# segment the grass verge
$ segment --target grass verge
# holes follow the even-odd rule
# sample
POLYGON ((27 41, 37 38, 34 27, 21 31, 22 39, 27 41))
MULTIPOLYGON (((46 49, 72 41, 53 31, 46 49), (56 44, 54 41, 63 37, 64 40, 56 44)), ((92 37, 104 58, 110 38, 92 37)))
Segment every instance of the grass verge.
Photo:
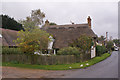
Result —
POLYGON ((84 62, 78 63, 68 64, 54 65, 37 65, 23 64, 19 64, 9 63, 3 62, 2 65, 3 66, 18 67, 23 68, 39 69, 50 70, 67 70, 72 69, 85 68, 95 64, 105 59, 111 55, 111 54, 106 53, 98 57, 96 57, 90 60, 84 62), (80 65, 83 65, 81 68, 80 65), (86 65, 87 64, 89 65, 86 65))

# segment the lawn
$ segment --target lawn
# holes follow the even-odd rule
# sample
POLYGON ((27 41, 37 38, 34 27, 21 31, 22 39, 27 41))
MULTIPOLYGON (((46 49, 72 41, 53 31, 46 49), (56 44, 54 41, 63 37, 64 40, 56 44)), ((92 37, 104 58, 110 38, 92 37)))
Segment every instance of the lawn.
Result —
POLYGON ((24 64, 20 64, 8 63, 4 62, 3 61, 2 66, 7 66, 16 67, 25 68, 38 69, 51 70, 67 70, 72 69, 85 68, 95 64, 105 59, 111 55, 111 54, 106 53, 98 57, 96 57, 90 60, 84 62, 78 63, 68 64, 54 65, 36 65, 24 64), (86 65, 87 64, 89 65, 86 65), (81 65, 81 66, 80 67, 80 65, 81 65), (83 66, 82 67, 82 65, 83 65, 83 66))

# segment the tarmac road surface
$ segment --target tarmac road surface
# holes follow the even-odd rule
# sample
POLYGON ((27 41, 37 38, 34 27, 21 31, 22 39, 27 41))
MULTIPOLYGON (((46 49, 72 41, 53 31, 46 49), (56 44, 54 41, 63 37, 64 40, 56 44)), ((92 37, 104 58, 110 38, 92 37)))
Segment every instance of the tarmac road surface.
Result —
POLYGON ((118 78, 118 51, 114 51, 113 53, 112 51, 112 55, 103 61, 96 64, 85 69, 78 69, 78 70, 73 72, 72 74, 66 75, 65 74, 64 78, 118 78))

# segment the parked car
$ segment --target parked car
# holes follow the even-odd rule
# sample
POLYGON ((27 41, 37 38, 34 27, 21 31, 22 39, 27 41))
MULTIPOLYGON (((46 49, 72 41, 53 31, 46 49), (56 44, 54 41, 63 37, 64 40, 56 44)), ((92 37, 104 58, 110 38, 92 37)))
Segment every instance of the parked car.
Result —
POLYGON ((120 50, 119 49, 119 47, 115 46, 114 49, 116 51, 120 50))

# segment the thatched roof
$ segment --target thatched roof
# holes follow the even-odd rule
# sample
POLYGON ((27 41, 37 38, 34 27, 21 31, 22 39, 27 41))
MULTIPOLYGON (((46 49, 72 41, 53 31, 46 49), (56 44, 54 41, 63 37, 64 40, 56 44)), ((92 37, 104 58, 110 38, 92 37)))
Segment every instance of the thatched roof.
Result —
POLYGON ((14 42, 12 41, 17 39, 17 31, 13 30, 6 29, 0 28, 0 31, 2 31, 2 37, 0 38, 0 42, 2 42, 2 46, 16 46, 14 42))
POLYGON ((55 41, 53 47, 54 48, 59 48, 68 47, 69 43, 70 43, 74 40, 80 37, 80 35, 85 34, 92 37, 96 37, 95 33, 93 32, 91 28, 88 27, 88 24, 72 24, 70 25, 53 25, 49 26, 51 25, 47 26, 46 26, 43 28, 42 29, 51 34, 52 34, 55 39, 55 41))
MULTIPOLYGON (((80 37, 80 35, 85 34, 92 37, 96 37, 95 33, 88 27, 88 24, 73 24, 69 25, 56 25, 46 26, 43 28, 42 29, 51 34, 52 34, 54 39, 55 39, 53 46, 53 48, 59 48, 68 47, 69 43, 70 43, 74 40, 80 37)), ((6 29, 4 29, 0 28, 1 31, 2 29, 2 39, 0 37, 0 41, 2 40, 2 46, 16 46, 14 42, 12 41, 17 39, 17 31, 6 29)))

